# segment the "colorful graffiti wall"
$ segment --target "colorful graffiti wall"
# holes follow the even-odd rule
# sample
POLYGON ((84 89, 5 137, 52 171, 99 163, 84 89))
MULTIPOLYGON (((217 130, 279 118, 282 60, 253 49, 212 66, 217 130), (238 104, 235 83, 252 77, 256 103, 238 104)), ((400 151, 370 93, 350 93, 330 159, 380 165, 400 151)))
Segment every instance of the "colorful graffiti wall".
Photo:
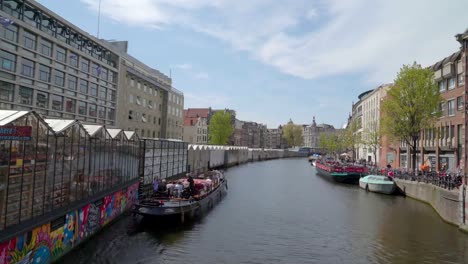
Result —
POLYGON ((106 225, 132 206, 137 197, 138 187, 137 183, 103 198, 93 203, 88 204, 77 210, 72 211, 68 213, 62 218, 35 228, 29 232, 13 238, 5 242, 0 244, 0 264, 36 264, 49 263, 57 259, 84 240, 96 233, 98 230, 106 225))

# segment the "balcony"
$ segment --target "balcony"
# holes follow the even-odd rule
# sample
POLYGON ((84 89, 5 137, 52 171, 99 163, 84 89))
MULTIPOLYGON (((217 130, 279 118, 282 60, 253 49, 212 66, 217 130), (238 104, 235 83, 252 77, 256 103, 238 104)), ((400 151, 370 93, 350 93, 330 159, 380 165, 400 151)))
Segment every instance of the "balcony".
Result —
POLYGON ((434 79, 437 80, 437 81, 442 79, 442 70, 440 69, 434 72, 434 79))
POLYGON ((444 78, 450 77, 454 76, 454 64, 450 63, 451 64, 447 64, 443 66, 443 68, 442 73, 444 78))

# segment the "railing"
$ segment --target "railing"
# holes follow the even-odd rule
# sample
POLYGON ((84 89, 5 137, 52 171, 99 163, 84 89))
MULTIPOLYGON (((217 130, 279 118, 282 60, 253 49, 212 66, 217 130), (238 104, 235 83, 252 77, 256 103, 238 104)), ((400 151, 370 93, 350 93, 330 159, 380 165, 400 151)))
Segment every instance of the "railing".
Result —
POLYGON ((369 169, 369 174, 380 175, 384 175, 391 176, 395 178, 405 180, 418 182, 422 182, 427 184, 431 184, 442 188, 450 190, 457 189, 462 185, 464 174, 463 176, 460 172, 456 173, 447 171, 445 172, 435 172, 433 171, 429 172, 418 170, 414 173, 405 169, 396 169, 378 168, 374 167, 369 169))

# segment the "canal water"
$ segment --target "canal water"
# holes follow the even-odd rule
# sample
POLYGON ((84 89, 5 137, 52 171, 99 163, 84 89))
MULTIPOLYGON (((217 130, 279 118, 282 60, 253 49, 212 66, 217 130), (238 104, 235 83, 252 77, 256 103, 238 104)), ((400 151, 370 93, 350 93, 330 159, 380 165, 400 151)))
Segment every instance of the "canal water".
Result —
POLYGON ((305 263, 468 263, 468 235, 462 233, 455 227, 443 222, 430 206, 409 198, 382 195, 367 193, 356 186, 337 184, 317 175, 306 159, 286 159, 252 163, 229 169, 226 173, 229 187, 228 194, 219 204, 204 217, 194 222, 179 226, 161 228, 157 226, 143 228, 137 232, 131 232, 131 218, 127 217, 114 224, 62 259, 62 263, 198 263, 305 263))

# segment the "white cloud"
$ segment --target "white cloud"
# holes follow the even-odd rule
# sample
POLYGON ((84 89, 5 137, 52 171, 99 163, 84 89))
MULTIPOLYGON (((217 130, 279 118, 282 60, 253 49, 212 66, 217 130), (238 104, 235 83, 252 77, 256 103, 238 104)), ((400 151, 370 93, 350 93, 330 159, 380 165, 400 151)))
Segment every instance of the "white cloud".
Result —
POLYGON ((192 68, 192 65, 187 63, 182 63, 184 64, 179 64, 174 66, 174 68, 176 68, 184 70, 188 70, 192 68))
MULTIPOLYGON (((186 27, 210 35, 228 43, 235 49, 249 52, 252 57, 285 73, 307 79, 339 74, 365 72, 367 81, 379 83, 391 81, 402 64, 411 62, 415 60, 425 65, 431 64, 457 50, 458 46, 453 36, 468 27, 468 2, 463 0, 454 0, 449 3, 436 0, 427 1, 423 0, 366 1, 318 0, 312 1, 304 0, 288 1, 287 5, 280 1, 268 0, 237 1, 229 0, 102 0, 102 14, 127 24, 160 28, 173 25, 186 27)), ((81 0, 96 11, 98 0, 81 0)))

